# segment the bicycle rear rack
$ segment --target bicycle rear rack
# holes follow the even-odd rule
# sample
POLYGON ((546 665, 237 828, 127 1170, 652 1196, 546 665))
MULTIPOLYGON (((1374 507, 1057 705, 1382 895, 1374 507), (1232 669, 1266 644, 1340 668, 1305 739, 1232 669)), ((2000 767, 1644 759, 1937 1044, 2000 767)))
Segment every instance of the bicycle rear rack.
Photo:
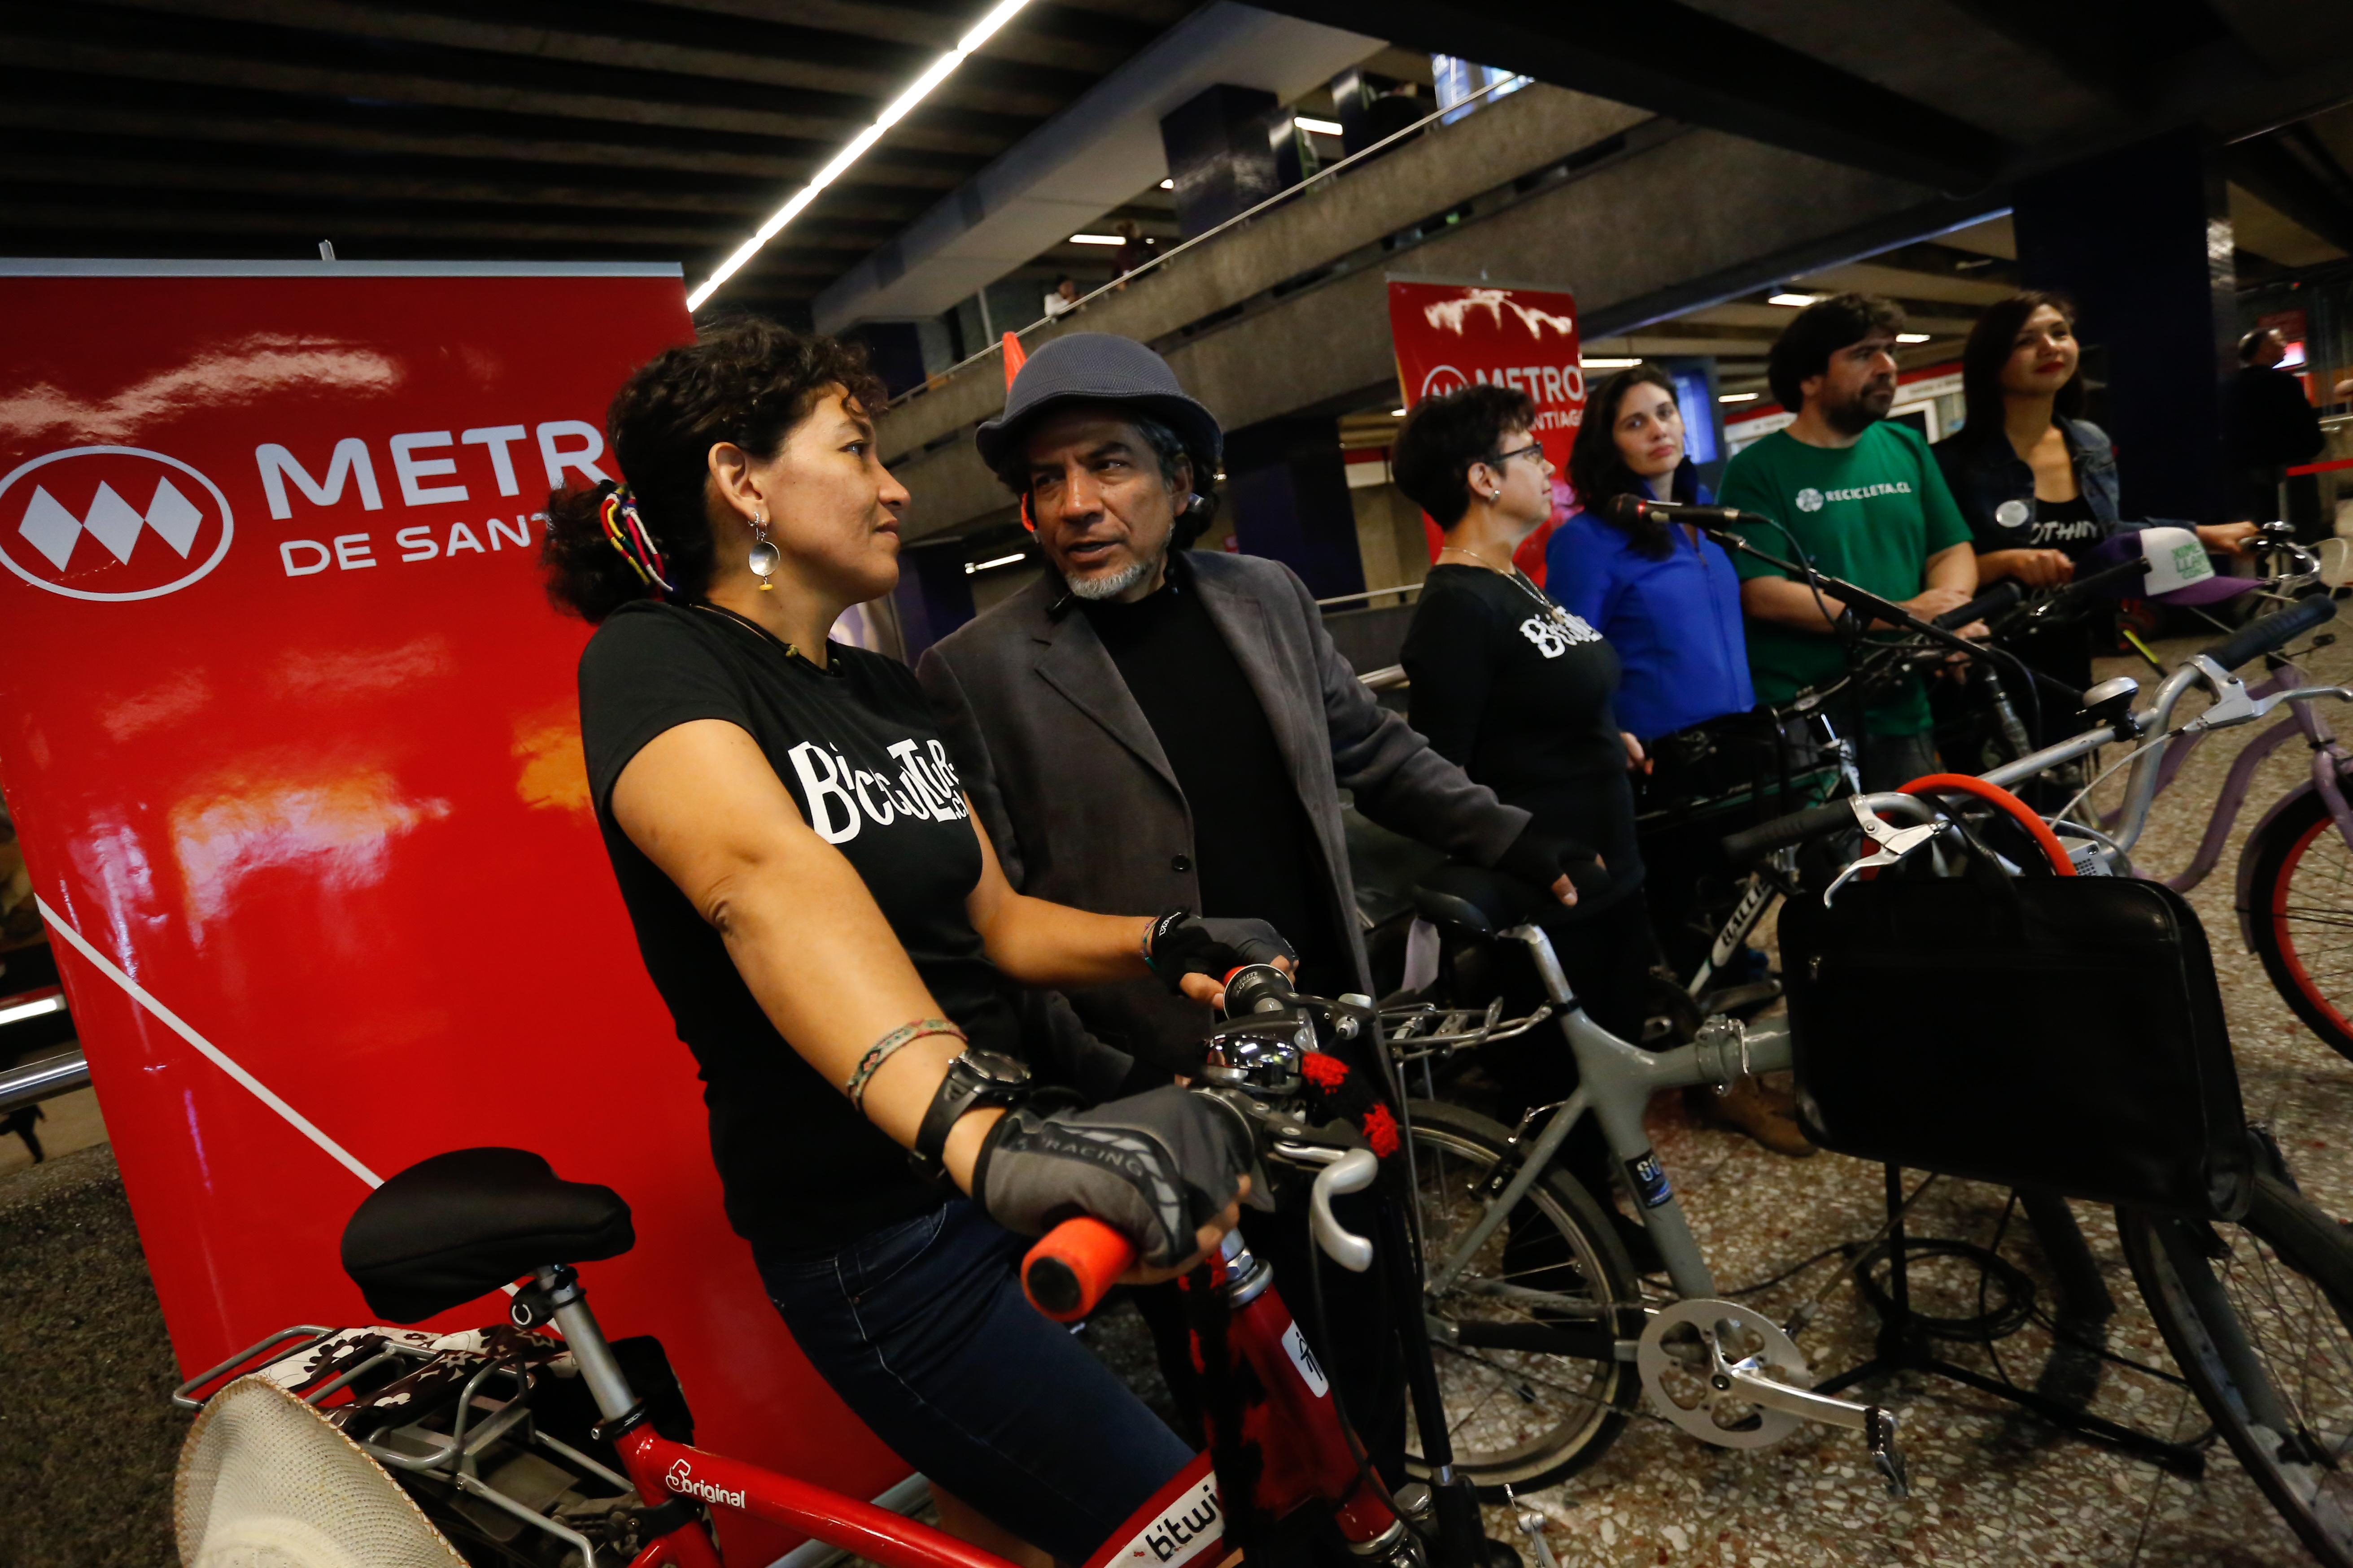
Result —
MULTIPOLYGON (((174 1389, 173 1403, 191 1412, 239 1375, 260 1375, 298 1394, 404 1484, 440 1486, 549 1535, 580 1554, 582 1568, 628 1561, 634 1553, 626 1520, 611 1517, 644 1506, 628 1478, 542 1429, 532 1419, 531 1401, 539 1372, 561 1378, 577 1374, 569 1352, 560 1340, 501 1325, 448 1336, 380 1327, 364 1329, 297 1325, 266 1337, 174 1389), (615 1489, 610 1498, 584 1498, 570 1510, 586 1523, 601 1513, 609 1519, 602 1543, 551 1517, 575 1477, 528 1454, 534 1446, 615 1489), (481 1466, 502 1439, 521 1444, 527 1465, 510 1456, 493 1473, 500 1479, 522 1470, 538 1507, 484 1479, 481 1466), (370 1420, 396 1406, 405 1419, 370 1420)), ((517 1538, 451 1499, 450 1510, 503 1546, 517 1538)))
POLYGON ((1482 1009, 1443 1008, 1431 1004, 1385 1009, 1378 1014, 1381 1030, 1394 1061, 1400 1065, 1451 1057, 1456 1052, 1523 1035, 1553 1016, 1556 1010, 1546 1003, 1522 1018, 1502 1019, 1500 996, 1482 1009))

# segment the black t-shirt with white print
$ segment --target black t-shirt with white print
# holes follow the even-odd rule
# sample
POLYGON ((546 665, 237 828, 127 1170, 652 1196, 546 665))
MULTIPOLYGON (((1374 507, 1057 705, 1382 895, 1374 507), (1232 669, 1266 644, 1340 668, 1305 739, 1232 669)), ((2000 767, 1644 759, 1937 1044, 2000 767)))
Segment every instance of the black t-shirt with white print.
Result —
POLYGON ((982 1048, 1019 1055, 1016 1013, 965 907, 983 863, 954 768, 912 672, 892 659, 838 644, 828 647, 829 671, 791 656, 756 628, 709 609, 640 602, 614 612, 589 642, 578 667, 583 739, 596 817, 649 973, 702 1068, 713 1151, 733 1228, 765 1251, 825 1250, 938 1205, 944 1191, 912 1173, 904 1150, 871 1125, 776 1032, 734 967, 718 933, 614 822, 609 795, 625 765, 655 736, 677 725, 707 718, 733 723, 751 734, 812 827, 851 861, 940 1007, 982 1048))
POLYGON ((1409 721, 1437 750, 1508 804, 1528 810, 1543 831, 1588 846, 1602 856, 1611 878, 1606 893, 1584 897, 1558 921, 1597 917, 1640 884, 1644 874, 1635 839, 1633 795, 1611 699, 1621 679, 1618 655, 1591 626, 1552 602, 1531 584, 1478 567, 1446 564, 1430 570, 1399 656, 1409 680, 1409 721))

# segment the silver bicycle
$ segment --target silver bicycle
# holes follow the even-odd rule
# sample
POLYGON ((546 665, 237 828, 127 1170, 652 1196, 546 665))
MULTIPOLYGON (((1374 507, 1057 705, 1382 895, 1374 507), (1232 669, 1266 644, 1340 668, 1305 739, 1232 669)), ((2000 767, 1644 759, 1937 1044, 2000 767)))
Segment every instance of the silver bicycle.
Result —
MULTIPOLYGON (((1514 892, 1458 867, 1417 893, 1419 917, 1461 942, 1521 946, 1542 981, 1547 1004, 1525 1017, 1503 1018, 1500 1008, 1393 1010, 1383 1018, 1391 1054, 1406 1068, 1549 1026, 1576 1057, 1581 1087, 1564 1103, 1530 1111, 1516 1129, 1434 1100, 1409 1106, 1429 1314, 1457 1468, 1493 1497, 1556 1480, 1599 1456, 1645 1400, 1651 1413, 1701 1441, 1735 1449, 1769 1446, 1809 1421, 1857 1430, 1893 1490, 1905 1483, 1894 1415, 1880 1407, 1816 1393, 1809 1363, 1788 1331, 1753 1306, 1724 1299, 1643 1130, 1643 1111, 1654 1094, 1789 1067, 1787 1025, 1709 1018, 1693 1043, 1653 1055, 1601 1029, 1579 1006, 1543 931, 1513 921, 1514 892), (1558 1154, 1586 1116, 1598 1121, 1633 1206, 1664 1264, 1664 1284, 1638 1278, 1604 1204, 1560 1168, 1558 1154)), ((2248 1214, 2239 1224, 2203 1224, 2120 1209, 2116 1217, 2134 1277, 2184 1376, 2212 1423, 2321 1563, 2353 1568, 2353 1235, 2298 1192, 2284 1165, 2265 1149, 2248 1214)), ((2147 710, 2133 712, 2134 682, 2094 692, 2094 730, 1984 776, 2006 786, 2116 742, 2168 736, 2173 703, 2201 681, 2217 699, 2192 724, 2207 731, 2254 721, 2280 701, 2345 693, 2330 689, 2253 697, 2211 658, 2168 682, 2147 710)), ((1931 840, 1933 806, 1907 795, 1854 796, 1740 834, 1727 847, 1754 856, 1862 827, 1874 862, 1884 865, 1931 840)), ((2122 853, 2147 811, 2159 746, 2138 756, 2123 831, 2110 835, 2064 823, 2084 858, 2122 853)), ((2320 601, 2271 619, 2224 646, 2248 661, 2315 626, 2334 608, 2320 601)))

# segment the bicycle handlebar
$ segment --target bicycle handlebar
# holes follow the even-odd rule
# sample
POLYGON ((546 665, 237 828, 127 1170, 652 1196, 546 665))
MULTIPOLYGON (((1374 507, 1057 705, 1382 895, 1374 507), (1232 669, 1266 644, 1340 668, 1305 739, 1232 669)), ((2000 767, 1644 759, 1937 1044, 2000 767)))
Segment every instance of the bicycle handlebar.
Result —
POLYGON ((1021 1269, 1025 1293, 1035 1310, 1059 1322, 1074 1322, 1089 1314, 1115 1282, 1134 1266, 1138 1253, 1134 1244, 1122 1233, 1100 1219, 1083 1215, 1061 1222, 1036 1244, 1026 1256, 1021 1269))
POLYGON ((1932 624, 1944 630, 1955 631, 1972 623, 2000 615, 2016 605, 2022 596, 2022 589, 2015 580, 2008 580, 2000 583, 1961 606, 1932 617, 1932 624))
POLYGON ((2333 618, 2337 614, 2335 600, 2323 595, 2301 601, 2285 611, 2253 622, 2227 638, 2202 650, 2201 655, 2223 669, 2232 670, 2281 647, 2333 618))
MULTIPOLYGON (((1025 1293, 1034 1308, 1055 1321, 1074 1322, 1090 1313, 1107 1292, 1137 1261, 1137 1248, 1124 1234, 1100 1219, 1082 1215, 1059 1224, 1028 1251, 1021 1267, 1025 1293)), ((1374 1243, 1347 1230, 1332 1212, 1332 1197, 1362 1191, 1377 1178, 1379 1162, 1371 1150, 1359 1148, 1339 1154, 1316 1173, 1310 1194, 1311 1232, 1319 1249, 1351 1272, 1365 1272, 1374 1258, 1374 1243)))
POLYGON ((1854 826, 1855 819, 1852 806, 1843 799, 1777 818, 1725 837, 1721 841, 1726 856, 1736 864, 1748 864, 1770 853, 1842 826, 1854 826))

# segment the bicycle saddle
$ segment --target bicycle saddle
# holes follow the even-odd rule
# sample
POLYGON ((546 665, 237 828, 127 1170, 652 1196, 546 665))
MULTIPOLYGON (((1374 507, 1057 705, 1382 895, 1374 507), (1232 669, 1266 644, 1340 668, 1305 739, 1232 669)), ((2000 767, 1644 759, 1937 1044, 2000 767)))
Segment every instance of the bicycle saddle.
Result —
POLYGON ((344 1228, 341 1247, 342 1267, 361 1289, 369 1308, 391 1323, 413 1323, 482 1295, 541 1267, 606 1259, 629 1251, 635 1240, 627 1202, 606 1185, 562 1181, 542 1156, 520 1149, 477 1148, 438 1154, 399 1172, 362 1202, 344 1228))
POLYGON ((1457 927, 1481 937, 1492 937, 1503 930, 1529 920, 1539 903, 1534 892, 1501 872, 1451 860, 1424 878, 1413 891, 1416 913, 1437 925, 1457 927))

